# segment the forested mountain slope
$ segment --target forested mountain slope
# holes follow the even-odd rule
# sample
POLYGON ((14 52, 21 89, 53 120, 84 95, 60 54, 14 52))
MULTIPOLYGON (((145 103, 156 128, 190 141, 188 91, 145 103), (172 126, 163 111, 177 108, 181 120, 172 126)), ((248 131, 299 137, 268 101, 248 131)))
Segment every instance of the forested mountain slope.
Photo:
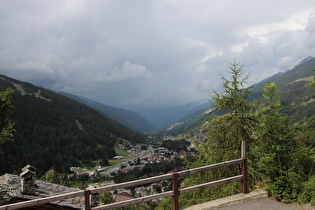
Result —
POLYGON ((14 135, 14 141, 6 143, 0 147, 5 154, 0 154, 0 174, 6 172, 18 171, 27 164, 31 164, 37 168, 39 172, 44 172, 52 167, 59 171, 68 171, 70 166, 77 166, 84 160, 105 160, 115 155, 114 144, 119 137, 134 142, 144 142, 144 137, 120 124, 96 110, 69 98, 24 82, 18 81, 0 74, 0 87, 9 87, 13 89, 12 103, 15 107, 15 111, 12 117, 14 122, 16 131, 14 135))
POLYGON ((77 96, 71 94, 60 92, 60 94, 73 99, 81 103, 85 104, 102 112, 116 121, 120 123, 133 130, 140 132, 144 132, 151 131, 157 129, 144 117, 134 112, 119 108, 108 106, 103 104, 83 97, 77 96))

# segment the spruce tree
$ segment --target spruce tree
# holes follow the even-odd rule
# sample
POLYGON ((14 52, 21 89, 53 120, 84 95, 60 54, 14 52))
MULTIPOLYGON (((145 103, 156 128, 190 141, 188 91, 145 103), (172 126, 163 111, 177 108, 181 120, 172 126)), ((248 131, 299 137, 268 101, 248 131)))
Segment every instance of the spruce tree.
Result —
MULTIPOLYGON (((228 65, 230 78, 222 77, 222 85, 223 93, 214 92, 213 98, 215 102, 213 107, 217 116, 212 116, 205 124, 207 139, 204 143, 198 142, 197 153, 198 159, 189 166, 193 168, 236 159, 241 157, 241 143, 244 139, 250 143, 255 135, 255 127, 256 121, 254 115, 255 107, 253 102, 247 101, 251 90, 247 85, 248 76, 244 76, 245 68, 235 58, 228 65)), ((233 194, 240 192, 240 184, 235 182, 227 185, 224 185, 209 189, 186 194, 180 197, 181 206, 190 205, 233 194)), ((184 180, 185 187, 198 184, 238 175, 240 172, 239 167, 233 166, 214 170, 192 176, 184 180)))
POLYGON ((280 199, 288 198, 292 188, 290 180, 292 176, 291 172, 293 157, 293 153, 294 143, 291 132, 290 133, 289 119, 286 115, 281 114, 281 106, 280 99, 281 95, 278 94, 278 86, 273 82, 266 85, 263 91, 263 100, 260 111, 260 125, 258 131, 258 137, 254 147, 253 158, 255 157, 256 167, 257 172, 259 172, 263 180, 267 181, 269 192, 274 196, 280 199))
POLYGON ((256 120, 253 116, 255 109, 253 102, 247 101, 250 93, 250 87, 246 87, 248 76, 243 76, 245 69, 236 59, 233 59, 228 66, 231 77, 229 78, 222 76, 222 83, 223 93, 214 92, 212 98, 215 102, 213 106, 217 115, 210 118, 206 124, 207 128, 207 142, 200 147, 198 153, 199 159, 203 160, 205 164, 211 164, 234 159, 240 158, 241 146, 242 139, 250 142, 253 137, 256 120))

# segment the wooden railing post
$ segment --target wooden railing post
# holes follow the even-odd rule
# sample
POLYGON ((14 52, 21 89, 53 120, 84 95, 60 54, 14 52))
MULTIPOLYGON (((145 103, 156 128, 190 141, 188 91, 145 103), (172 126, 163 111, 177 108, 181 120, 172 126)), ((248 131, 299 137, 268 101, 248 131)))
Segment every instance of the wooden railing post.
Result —
POLYGON ((246 158, 242 158, 242 174, 243 178, 241 184, 242 193, 246 194, 247 193, 249 192, 248 187, 248 179, 247 164, 247 160, 246 158))
POLYGON ((174 174, 173 172, 173 180, 172 184, 173 192, 173 210, 179 210, 179 198, 178 200, 179 195, 178 184, 178 179, 179 175, 176 171, 174 174))
POLYGON ((85 205, 85 210, 91 210, 90 199, 90 197, 91 191, 87 189, 85 190, 84 191, 85 205))
POLYGON ((247 161, 245 151, 246 146, 245 144, 245 140, 243 139, 242 141, 241 150, 242 166, 241 173, 243 177, 241 184, 241 188, 242 192, 243 193, 245 194, 249 192, 248 187, 248 178, 247 165, 247 161))

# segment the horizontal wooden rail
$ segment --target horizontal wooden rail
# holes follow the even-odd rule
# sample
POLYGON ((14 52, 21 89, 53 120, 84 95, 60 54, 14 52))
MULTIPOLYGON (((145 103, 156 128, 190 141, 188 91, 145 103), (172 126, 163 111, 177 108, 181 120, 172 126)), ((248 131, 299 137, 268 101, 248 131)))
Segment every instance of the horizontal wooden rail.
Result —
MULTIPOLYGON (((130 200, 123 201, 115 203, 105 205, 92 208, 94 210, 102 210, 106 209, 119 208, 146 202, 151 201, 162 198, 173 196, 173 191, 169 191, 167 192, 161 193, 153 195, 147 196, 142 197, 130 200)), ((237 175, 239 176, 236 176, 207 183, 181 189, 179 189, 179 194, 182 194, 198 190, 200 190, 220 185, 230 183, 236 181, 241 181, 242 179, 242 175, 237 175)))
MULTIPOLYGON (((111 191, 116 189, 133 187, 135 186, 139 186, 159 181, 170 179, 174 176, 170 173, 158 176, 142 179, 118 184, 110 185, 93 189, 90 189, 91 193, 93 194, 102 192, 107 191, 111 191)), ((237 160, 233 160, 211 165, 196 168, 182 171, 178 172, 179 176, 192 175, 190 174, 198 173, 223 167, 242 163, 242 159, 235 159, 237 160)))
POLYGON ((105 205, 92 208, 93 210, 96 209, 98 210, 103 209, 107 209, 118 208, 126 206, 134 205, 136 204, 143 203, 154 200, 168 197, 173 196, 173 191, 168 191, 166 192, 157 194, 133 199, 132 200, 128 200, 115 203, 105 205))
POLYGON ((219 168, 233 165, 240 164, 242 163, 242 159, 237 159, 229 161, 219 163, 206 166, 196 168, 182 171, 178 172, 179 176, 182 176, 189 175, 202 172, 219 168))
POLYGON ((145 184, 153 183, 159 181, 170 179, 172 179, 172 174, 170 173, 168 174, 166 174, 158 176, 148 178, 132 181, 122 183, 118 184, 110 185, 93 189, 90 189, 91 193, 93 194, 102 192, 107 191, 111 191, 116 189, 133 187, 136 186, 147 185, 145 184))
MULTIPOLYGON (((84 196, 85 198, 86 209, 91 209, 89 205, 90 194, 95 194, 107 191, 110 191, 122 188, 127 188, 131 187, 140 186, 164 180, 171 179, 176 175, 176 177, 189 175, 206 171, 228 166, 239 164, 243 164, 244 159, 237 159, 233 160, 215 164, 182 171, 175 173, 171 174, 171 173, 153 177, 138 180, 117 184, 102 187, 88 190, 83 190, 75 192, 54 196, 22 202, 0 206, 0 210, 6 210, 15 209, 33 206, 52 202, 60 200, 65 199, 84 196)), ((119 202, 96 207, 92 209, 107 209, 118 208, 133 205, 163 198, 167 197, 174 196, 174 187, 172 192, 170 191, 153 195, 138 198, 119 202)), ((179 192, 179 194, 187 193, 192 191, 199 190, 223 184, 229 183, 235 181, 244 181, 244 175, 239 175, 232 177, 223 179, 207 183, 186 188, 182 189, 175 189, 177 193, 177 197, 179 192)))
POLYGON ((84 190, 79 190, 81 191, 73 192, 65 194, 58 195, 45 198, 36 199, 22 202, 16 203, 11 204, 3 206, 0 206, 0 209, 7 210, 16 209, 38 205, 52 202, 70 198, 79 197, 83 196, 84 194, 84 190))
POLYGON ((179 190, 179 193, 182 194, 198 190, 206 189, 212 187, 224 184, 227 184, 236 181, 240 181, 244 178, 243 177, 242 175, 237 175, 239 176, 236 176, 219 180, 214 181, 202 184, 189 187, 182 189, 179 190))

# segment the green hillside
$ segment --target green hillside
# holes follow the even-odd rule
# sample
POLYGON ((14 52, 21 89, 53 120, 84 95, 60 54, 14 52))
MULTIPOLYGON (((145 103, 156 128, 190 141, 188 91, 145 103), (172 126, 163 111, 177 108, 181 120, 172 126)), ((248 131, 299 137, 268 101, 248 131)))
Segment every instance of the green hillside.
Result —
POLYGON ((70 166, 78 166, 83 162, 94 160, 107 160, 115 155, 114 144, 119 138, 126 139, 132 142, 144 142, 144 137, 120 124, 96 110, 76 101, 42 88, 1 75, 0 76, 0 87, 11 87, 14 91, 12 98, 12 103, 15 107, 15 111, 12 117, 15 124, 16 132, 14 136, 14 141, 8 142, 1 146, 4 153, 0 155, 0 173, 11 172, 20 169, 27 164, 31 164, 37 168, 39 172, 44 172, 52 167, 58 171, 63 172, 68 171, 70 166))
POLYGON ((305 120, 315 115, 315 101, 313 95, 313 90, 309 86, 309 84, 315 74, 313 70, 315 69, 315 57, 305 62, 301 63, 292 69, 279 76, 257 86, 252 89, 252 100, 257 100, 261 97, 262 91, 264 84, 270 83, 272 81, 276 83, 279 87, 279 91, 282 96, 281 104, 285 108, 281 111, 291 117, 290 118, 292 123, 305 120))
MULTIPOLYGON (((267 84, 273 81, 279 86, 279 93, 282 94, 282 98, 281 102, 284 109, 281 111, 285 114, 289 115, 291 119, 291 123, 305 120, 315 115, 315 100, 313 96, 313 90, 309 86, 310 81, 312 80, 312 76, 314 76, 315 62, 315 58, 309 58, 292 69, 284 73, 279 73, 267 78, 253 86, 250 98, 250 100, 260 100, 262 96, 262 90, 265 84, 267 84)), ((192 114, 186 118, 180 121, 171 129, 166 129, 162 132, 164 136, 165 135, 176 135, 182 133, 192 132, 200 129, 200 125, 206 121, 207 117, 210 113, 209 112, 210 107, 207 109, 201 110, 192 114)))

